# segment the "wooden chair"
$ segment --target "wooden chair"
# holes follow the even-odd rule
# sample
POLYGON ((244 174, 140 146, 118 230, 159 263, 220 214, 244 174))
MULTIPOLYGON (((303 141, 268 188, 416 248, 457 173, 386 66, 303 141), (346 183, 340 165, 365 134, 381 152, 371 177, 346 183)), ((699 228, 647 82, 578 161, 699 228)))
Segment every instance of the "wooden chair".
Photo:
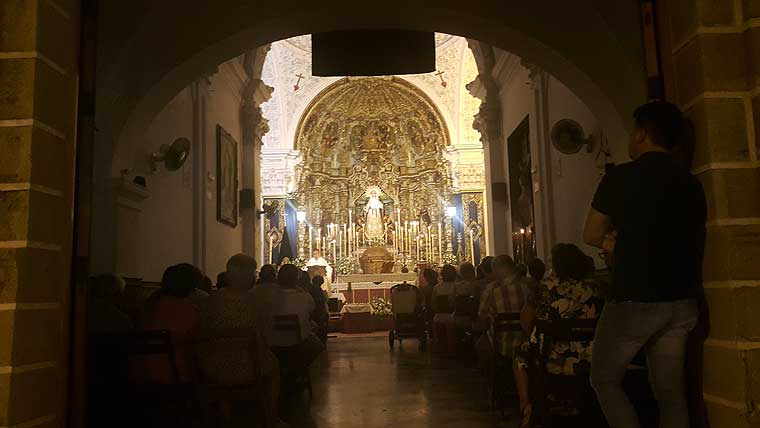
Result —
MULTIPOLYGON (((272 350, 277 355, 280 360, 282 379, 292 378, 298 384, 306 388, 310 398, 313 398, 313 393, 311 377, 308 366, 303 371, 292 373, 288 371, 287 362, 292 355, 296 347, 273 347, 272 350)), ((288 314, 286 315, 278 315, 273 317, 273 330, 274 334, 290 338, 292 338, 294 343, 301 343, 302 337, 300 322, 298 315, 294 314, 288 314)))
MULTIPOLYGON (((176 355, 170 332, 166 330, 150 330, 99 335, 94 341, 95 364, 98 375, 96 382, 112 390, 121 389, 124 402, 128 403, 129 409, 121 409, 129 415, 131 408, 157 408, 158 416, 168 416, 176 426, 192 427, 197 418, 193 417, 197 402, 196 386, 192 383, 182 382, 177 364, 176 355), (138 368, 150 358, 152 362, 165 360, 168 368, 168 382, 159 382, 143 376, 138 368), (111 373, 106 373, 109 365, 111 373)), ((145 423, 141 418, 137 423, 145 423)))
POLYGON ((545 346, 541 350, 535 349, 535 364, 530 367, 531 394, 534 398, 534 418, 545 425, 551 426, 552 416, 546 396, 551 395, 565 401, 571 402, 578 411, 578 421, 590 422, 590 426, 595 426, 592 417, 601 416, 598 410, 595 394, 591 387, 589 379, 590 371, 581 369, 573 375, 559 375, 549 373, 546 367, 549 353, 552 349, 552 343, 581 342, 593 342, 596 327, 597 319, 559 319, 555 320, 536 320, 536 335, 544 338, 543 342, 545 346))
MULTIPOLYGON (((255 404, 260 414, 266 415, 270 410, 265 392, 268 385, 262 384, 263 378, 259 377, 249 382, 241 384, 222 384, 210 374, 204 366, 202 356, 199 360, 199 395, 203 410, 204 421, 207 427, 213 426, 214 420, 212 416, 213 407, 219 403, 228 402, 250 402, 255 404)), ((261 364, 262 340, 258 331, 250 329, 214 329, 198 340, 198 352, 210 355, 216 351, 222 354, 231 353, 238 353, 250 356, 250 365, 256 370, 261 364)))
POLYGON ((512 370, 513 362, 513 357, 502 356, 501 349, 503 349, 502 342, 504 334, 519 334, 522 330, 519 312, 498 314, 491 319, 490 331, 493 338, 493 353, 491 361, 490 373, 488 373, 490 403, 492 410, 498 410, 508 406, 505 404, 510 401, 516 402, 517 398, 516 390, 514 387, 514 378, 512 370), (498 407, 499 398, 503 398, 504 407, 498 407))

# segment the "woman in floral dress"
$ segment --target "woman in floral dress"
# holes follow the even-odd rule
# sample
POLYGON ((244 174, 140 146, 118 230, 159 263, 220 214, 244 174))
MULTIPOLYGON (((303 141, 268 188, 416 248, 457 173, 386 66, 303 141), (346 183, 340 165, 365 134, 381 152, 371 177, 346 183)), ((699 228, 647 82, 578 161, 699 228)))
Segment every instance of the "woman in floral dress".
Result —
MULTIPOLYGON (((599 284, 589 278, 594 269, 593 261, 576 246, 572 244, 559 244, 552 249, 553 273, 530 290, 528 301, 522 313, 522 319, 534 326, 536 320, 577 319, 597 319, 601 311, 602 302, 599 284)), ((526 370, 533 350, 544 351, 547 372, 551 374, 573 376, 582 368, 590 369, 592 346, 592 342, 558 342, 547 344, 551 349, 543 349, 544 339, 533 327, 529 340, 525 341, 515 353, 515 363, 520 370, 526 370)), ((529 397, 520 396, 520 401, 523 417, 523 426, 527 426, 532 410, 529 397)))

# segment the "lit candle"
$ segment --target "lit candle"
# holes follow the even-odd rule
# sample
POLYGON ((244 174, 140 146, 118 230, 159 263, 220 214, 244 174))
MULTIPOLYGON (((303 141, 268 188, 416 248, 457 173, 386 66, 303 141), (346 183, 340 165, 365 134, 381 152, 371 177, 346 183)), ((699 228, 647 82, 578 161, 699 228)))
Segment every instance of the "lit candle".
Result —
POLYGON ((404 226, 406 238, 406 252, 409 253, 411 248, 411 236, 409 232, 409 226, 408 221, 406 221, 404 226))
POLYGON ((321 227, 317 229, 317 236, 316 240, 317 242, 317 246, 318 250, 322 251, 321 238, 321 227))
POLYGON ((438 237, 437 235, 438 241, 438 246, 439 264, 441 264, 441 266, 443 262, 442 251, 442 239, 441 241, 442 233, 442 225, 439 221, 438 226, 438 237))
POLYGON ((338 256, 338 258, 341 254, 343 250, 342 241, 342 232, 339 230, 337 234, 337 242, 338 248, 336 253, 338 256))
POLYGON ((310 257, 313 252, 312 233, 312 227, 309 227, 307 224, 308 230, 309 249, 309 255, 310 257))

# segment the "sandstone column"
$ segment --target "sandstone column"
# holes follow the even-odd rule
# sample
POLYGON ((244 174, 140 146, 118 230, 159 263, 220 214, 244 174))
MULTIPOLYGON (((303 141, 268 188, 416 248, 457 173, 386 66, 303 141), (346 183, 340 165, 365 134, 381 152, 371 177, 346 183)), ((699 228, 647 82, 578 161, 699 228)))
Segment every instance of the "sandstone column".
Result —
POLYGON ((49 427, 64 426, 66 417, 65 409, 68 344, 75 141, 76 129, 80 2, 71 0, 7 0, 0 3, 0 153, 0 426, 49 427))
POLYGON ((693 169, 705 188, 709 215, 704 275, 706 300, 709 307, 709 336, 704 345, 704 394, 710 426, 714 428, 755 426, 760 423, 757 406, 760 399, 760 320, 757 309, 760 305, 760 163, 758 159, 760 116, 760 0, 719 1, 685 0, 671 3, 667 15, 674 73, 671 80, 674 84, 672 98, 683 108, 694 123, 697 139, 693 169))

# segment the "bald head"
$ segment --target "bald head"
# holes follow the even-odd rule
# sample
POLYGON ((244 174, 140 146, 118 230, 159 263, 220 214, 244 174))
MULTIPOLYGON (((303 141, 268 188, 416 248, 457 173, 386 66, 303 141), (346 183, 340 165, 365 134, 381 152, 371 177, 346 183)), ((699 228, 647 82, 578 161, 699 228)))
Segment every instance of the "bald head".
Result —
POLYGON ((225 277, 230 287, 242 289, 250 288, 253 284, 256 278, 256 269, 257 265, 255 259, 245 254, 236 254, 229 259, 226 266, 227 268, 227 273, 225 277))

